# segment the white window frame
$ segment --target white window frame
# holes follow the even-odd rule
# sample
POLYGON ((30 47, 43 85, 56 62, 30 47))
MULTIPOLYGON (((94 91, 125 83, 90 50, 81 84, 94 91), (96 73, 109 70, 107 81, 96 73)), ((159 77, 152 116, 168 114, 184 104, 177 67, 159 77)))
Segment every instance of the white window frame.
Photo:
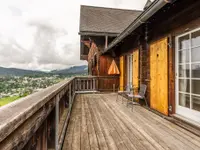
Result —
POLYGON ((192 42, 191 44, 192 39, 191 34, 195 32, 200 31, 200 28, 193 30, 189 32, 182 34, 176 37, 175 41, 176 45, 175 54, 176 78, 176 88, 175 86, 176 94, 176 113, 183 116, 198 122, 200 123, 200 111, 199 111, 192 109, 192 96, 196 96, 200 97, 200 95, 198 94, 193 94, 192 91, 192 80, 200 80, 200 78, 192 78, 192 70, 191 68, 192 64, 200 64, 200 61, 196 62, 191 62, 191 57, 192 49, 199 47, 200 47, 200 45, 192 47, 192 42), (187 63, 179 63, 179 52, 188 49, 183 49, 179 50, 179 38, 180 38, 187 35, 189 35, 189 62, 187 63), (179 91, 179 79, 189 79, 190 83, 190 93, 179 91), (179 105, 179 93, 186 94, 190 96, 190 108, 189 108, 179 105), (179 77, 179 65, 183 65, 188 64, 190 68, 189 71, 189 77, 179 77))

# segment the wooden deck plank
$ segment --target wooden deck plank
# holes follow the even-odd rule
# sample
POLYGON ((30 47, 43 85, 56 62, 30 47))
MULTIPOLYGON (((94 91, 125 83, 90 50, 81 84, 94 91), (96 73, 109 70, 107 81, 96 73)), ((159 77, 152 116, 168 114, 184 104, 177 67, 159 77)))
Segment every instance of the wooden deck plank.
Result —
POLYGON ((83 95, 78 95, 75 101, 74 108, 73 106, 72 114, 66 136, 63 149, 69 150, 74 149, 78 150, 91 149, 101 150, 114 149, 125 150, 123 149, 136 150, 161 150, 172 149, 181 150, 189 150, 187 149, 196 150, 200 149, 200 137, 195 135, 151 112, 139 106, 134 106, 133 111, 125 106, 126 105, 115 101, 116 95, 114 94, 85 94, 83 95))
MULTIPOLYGON (((176 149, 180 148, 185 149, 191 149, 193 148, 186 146, 188 145, 182 145, 184 144, 180 142, 182 141, 177 140, 172 136, 170 135, 166 129, 164 130, 162 130, 162 125, 157 123, 158 124, 152 124, 153 121, 151 120, 149 120, 148 117, 144 117, 148 119, 145 119, 144 118, 142 115, 147 115, 145 114, 140 114, 142 113, 138 114, 133 118, 134 122, 135 122, 143 128, 145 132, 155 139, 163 148, 168 149, 176 149), (175 140, 176 140, 176 143, 172 142, 175 140)), ((134 109, 132 113, 135 113, 134 109)), ((136 106, 133 108, 137 107, 139 106, 136 106)), ((117 109, 119 109, 118 107, 117 109)))
POLYGON ((141 136, 141 134, 132 126, 126 121, 124 117, 119 115, 119 117, 116 112, 112 112, 111 109, 108 109, 109 112, 113 114, 113 116, 116 120, 119 126, 120 125, 122 127, 127 136, 131 141, 134 146, 137 150, 143 150, 147 149, 148 146, 148 150, 155 150, 155 148, 147 141, 145 137, 141 136), (120 123, 121 122, 123 123, 120 123))
POLYGON ((102 117, 105 122, 106 125, 107 123, 107 128, 108 128, 113 138, 113 140, 114 138, 116 142, 115 142, 117 147, 119 148, 117 149, 122 149, 126 150, 127 148, 123 140, 122 139, 121 135, 119 133, 112 123, 113 122, 113 118, 108 116, 110 115, 107 113, 108 111, 104 109, 103 110, 104 106, 102 106, 102 107, 98 105, 99 98, 97 99, 96 100, 93 106, 96 105, 94 106, 99 106, 98 108, 101 113, 102 111, 102 117))
POLYGON ((103 112, 100 111, 102 110, 98 110, 96 106, 96 105, 91 108, 94 110, 94 111, 99 122, 101 129, 106 141, 108 148, 109 149, 116 150, 118 149, 116 145, 115 141, 112 136, 107 126, 105 120, 104 122, 102 116, 103 112))
MULTIPOLYGON (((153 113, 148 111, 148 110, 143 109, 142 110, 140 106, 135 106, 133 112, 139 114, 136 116, 138 120, 142 120, 144 124, 147 123, 146 125, 147 125, 152 129, 150 130, 154 130, 153 132, 157 134, 160 134, 160 136, 164 135, 166 137, 164 138, 163 138, 168 145, 168 146, 172 148, 176 148, 189 149, 197 149, 199 146, 199 142, 198 142, 195 140, 184 134, 175 128, 181 128, 168 121, 153 113), (149 126, 149 125, 153 123, 153 126, 149 126), (172 141, 176 140, 177 142, 175 143, 172 141), (156 128, 158 125, 158 127, 155 131, 155 126, 156 128), (142 116, 147 116, 145 117, 142 116)), ((109 97, 109 99, 112 99, 112 97, 109 97)), ((147 128, 149 127, 145 127, 143 128, 147 128)), ((118 109, 120 109, 119 107, 118 109)))
MULTIPOLYGON (((133 137, 129 134, 126 134, 131 132, 129 131, 127 131, 125 127, 125 124, 116 117, 115 114, 111 113, 103 103, 102 101, 98 99, 97 103, 99 103, 96 105, 102 108, 103 108, 103 112, 107 112, 105 116, 106 116, 106 120, 109 122, 111 122, 111 124, 115 129, 118 133, 119 137, 121 137, 122 142, 124 143, 127 148, 128 149, 134 150, 139 148, 135 146, 134 147, 134 143, 136 144, 138 141, 137 142, 135 138, 132 142, 130 138, 131 137, 133 137)), ((142 147, 141 150, 143 150, 146 148, 142 147)), ((99 97, 100 99, 102 98, 100 97, 99 97)))
POLYGON ((93 150, 98 150, 99 148, 97 136, 95 132, 93 123, 91 117, 91 116, 88 105, 87 101, 88 100, 84 98, 86 97, 83 97, 84 101, 85 108, 86 114, 87 129, 88 131, 89 137, 90 149, 93 150))
MULTIPOLYGON (((81 134, 81 128, 80 130, 81 119, 81 104, 80 106, 79 102, 76 102, 77 104, 75 108, 75 112, 76 116, 75 117, 76 121, 75 119, 74 130, 73 135, 72 146, 72 150, 79 150, 81 147, 80 148, 81 144, 80 138, 81 134)), ((80 99, 80 95, 78 95, 79 100, 80 99)))
POLYGON ((87 128, 86 118, 85 105, 84 107, 85 100, 83 99, 83 95, 79 95, 81 96, 80 98, 82 110, 80 111, 82 111, 81 124, 81 150, 88 150, 90 149, 89 136, 87 128))
POLYGON ((87 102, 90 104, 88 104, 91 116, 92 116, 92 121, 94 125, 94 127, 97 137, 99 144, 99 148, 102 150, 108 150, 108 149, 107 145, 106 140, 103 133, 100 122, 99 121, 95 111, 94 112, 93 106, 90 102, 90 101, 87 102))

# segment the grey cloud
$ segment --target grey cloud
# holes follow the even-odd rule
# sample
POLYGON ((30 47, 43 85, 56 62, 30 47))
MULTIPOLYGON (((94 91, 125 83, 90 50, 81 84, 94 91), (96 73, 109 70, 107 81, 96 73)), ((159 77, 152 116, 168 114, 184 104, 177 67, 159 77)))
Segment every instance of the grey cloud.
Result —
POLYGON ((9 62, 11 61, 18 64, 29 63, 33 62, 32 61, 32 58, 28 52, 28 50, 24 49, 21 45, 16 42, 16 40, 12 39, 8 39, 7 43, 4 43, 0 42, 0 62, 9 62))
POLYGON ((73 52, 71 45, 65 44, 62 48, 64 52, 65 55, 62 55, 58 52, 56 42, 58 39, 59 38, 66 35, 68 33, 63 29, 58 29, 56 28, 52 25, 47 22, 34 22, 36 21, 29 23, 29 25, 34 26, 37 28, 36 35, 35 33, 34 40, 34 46, 32 49, 32 50, 35 54, 36 59, 38 63, 39 64, 44 65, 53 64, 60 65, 64 65, 68 66, 69 65, 73 65, 75 62, 72 60, 67 59, 69 55, 70 56, 71 56, 73 52))

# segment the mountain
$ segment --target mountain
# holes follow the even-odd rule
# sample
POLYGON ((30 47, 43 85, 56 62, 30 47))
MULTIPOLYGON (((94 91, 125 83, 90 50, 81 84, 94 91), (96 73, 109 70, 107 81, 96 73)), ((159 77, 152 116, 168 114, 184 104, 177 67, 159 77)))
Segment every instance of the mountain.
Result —
POLYGON ((63 75, 72 74, 84 74, 88 72, 88 66, 86 65, 82 65, 84 66, 76 66, 68 68, 69 69, 55 70, 54 70, 49 73, 58 74, 65 74, 63 75))
POLYGON ((0 75, 3 76, 12 75, 16 76, 31 75, 38 75, 45 74, 45 72, 39 71, 28 70, 13 68, 8 68, 0 67, 0 75))
POLYGON ((88 72, 88 67, 85 65, 81 66, 77 66, 71 67, 67 69, 57 70, 50 71, 49 73, 41 71, 28 70, 15 68, 8 68, 0 67, 0 76, 6 76, 11 75, 16 76, 33 75, 45 75, 54 74, 67 75, 71 75, 76 74, 76 75, 80 74, 84 74, 88 72))

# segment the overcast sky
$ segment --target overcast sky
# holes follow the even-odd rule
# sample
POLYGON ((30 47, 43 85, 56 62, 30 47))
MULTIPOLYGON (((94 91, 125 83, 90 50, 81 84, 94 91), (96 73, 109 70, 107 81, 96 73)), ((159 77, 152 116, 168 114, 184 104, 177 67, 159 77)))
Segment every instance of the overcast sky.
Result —
POLYGON ((7 67, 14 67, 26 69, 39 70, 49 70, 65 68, 75 65, 87 64, 87 61, 80 61, 79 37, 78 33, 79 27, 80 5, 87 5, 109 7, 123 8, 130 9, 136 9, 141 10, 145 4, 147 0, 69 0, 0 0, 0 66, 7 67))

